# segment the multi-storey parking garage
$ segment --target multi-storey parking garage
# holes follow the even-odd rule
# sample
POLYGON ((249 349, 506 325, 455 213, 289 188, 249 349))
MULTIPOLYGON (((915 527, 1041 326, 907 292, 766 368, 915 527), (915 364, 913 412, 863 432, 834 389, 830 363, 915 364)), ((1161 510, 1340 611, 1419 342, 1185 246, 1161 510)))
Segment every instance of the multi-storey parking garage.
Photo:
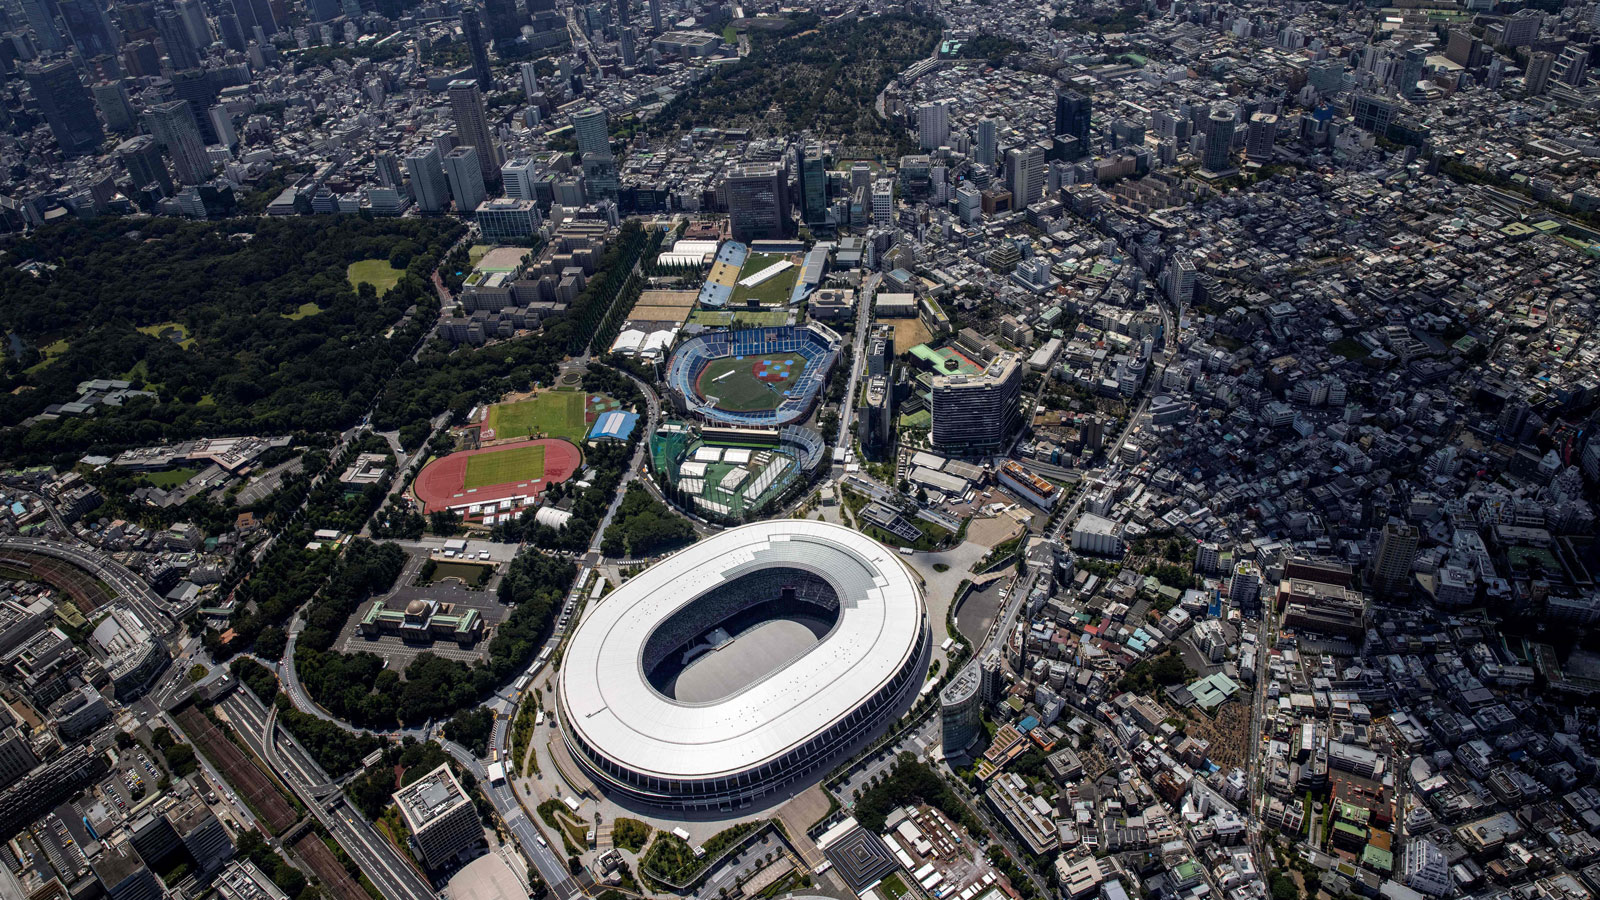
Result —
POLYGON ((559 679, 563 734, 573 755, 602 788, 645 803, 703 809, 733 809, 826 772, 843 752, 880 727, 919 688, 927 657, 928 625, 919 580, 895 552, 853 530, 819 521, 779 520, 736 528, 700 541, 626 582, 587 613, 568 645, 559 679))

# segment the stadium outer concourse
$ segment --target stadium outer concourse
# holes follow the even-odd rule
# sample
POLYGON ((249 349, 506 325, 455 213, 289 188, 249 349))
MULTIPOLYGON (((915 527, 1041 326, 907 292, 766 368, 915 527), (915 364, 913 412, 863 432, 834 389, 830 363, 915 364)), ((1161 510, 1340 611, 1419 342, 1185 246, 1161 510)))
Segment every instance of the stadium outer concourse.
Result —
POLYGON ((619 587, 586 614, 565 651, 558 687, 563 740, 588 775, 609 792, 653 806, 703 810, 733 810, 825 774, 841 753, 878 729, 920 685, 927 658, 929 626, 920 581, 894 551, 853 530, 821 521, 773 520, 724 531, 672 555, 619 587), (651 671, 712 652, 705 637, 721 625, 756 613, 776 595, 791 606, 835 617, 818 641, 759 677, 710 702, 684 703, 663 693, 652 680, 651 671))

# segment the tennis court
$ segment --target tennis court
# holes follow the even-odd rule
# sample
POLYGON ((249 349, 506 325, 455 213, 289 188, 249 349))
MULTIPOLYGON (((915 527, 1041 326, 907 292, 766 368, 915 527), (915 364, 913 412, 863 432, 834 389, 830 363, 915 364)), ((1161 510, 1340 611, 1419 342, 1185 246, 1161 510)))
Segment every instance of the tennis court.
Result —
POLYGON ((535 445, 506 449, 472 456, 467 459, 463 486, 469 490, 492 485, 541 479, 544 474, 545 446, 535 445))

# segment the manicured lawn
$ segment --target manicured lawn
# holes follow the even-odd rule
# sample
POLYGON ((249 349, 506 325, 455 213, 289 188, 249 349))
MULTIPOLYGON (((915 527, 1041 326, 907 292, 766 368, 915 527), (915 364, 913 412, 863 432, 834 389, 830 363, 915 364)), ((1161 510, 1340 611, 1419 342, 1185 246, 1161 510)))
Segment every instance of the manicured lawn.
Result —
POLYGON ((197 469, 181 467, 162 471, 142 473, 139 479, 153 486, 164 489, 170 489, 184 483, 197 474, 197 469))
POLYGON ((502 440, 541 435, 569 440, 580 444, 587 432, 584 407, 587 394, 580 391, 545 391, 528 400, 497 404, 490 408, 486 425, 493 431, 495 440, 502 440))
POLYGON ((26 374, 34 374, 49 365, 58 357, 66 353, 70 346, 67 340, 58 340, 39 349, 41 357, 40 361, 24 370, 26 374))
POLYGON ((479 579, 484 571, 492 568, 492 564, 484 564, 446 561, 437 563, 429 580, 430 584, 440 582, 453 577, 470 586, 478 584, 479 579))
MULTIPOLYGON (((745 301, 753 299, 765 305, 770 305, 787 303, 800 273, 800 265, 794 265, 753 287, 735 286, 730 303, 735 306, 742 305, 745 301)), ((775 264, 788 260, 790 256, 783 254, 769 254, 751 253, 739 273, 740 280, 758 273, 775 264)))
POLYGON ((299 320, 311 316, 319 315, 323 311, 316 303, 308 302, 300 305, 293 313, 282 314, 284 318, 292 320, 299 320))
POLYGON ((782 392, 798 381, 805 368, 806 360, 801 354, 790 352, 740 358, 728 357, 711 361, 702 372, 697 386, 702 395, 717 397, 717 407, 731 411, 742 412, 776 409, 786 398, 782 392), (786 373, 779 380, 765 381, 755 376, 755 367, 766 361, 781 364, 786 362, 789 366, 778 370, 786 373))
POLYGON ((474 267, 493 249, 493 245, 483 244, 474 244, 469 247, 469 266, 474 267))
POLYGON ((544 462, 545 450, 543 446, 513 448, 501 451, 476 455, 468 458, 464 480, 464 488, 469 489, 541 478, 544 473, 544 462))
POLYGON ((140 327, 136 330, 143 334, 168 340, 178 344, 186 349, 192 342, 188 328, 184 324, 173 322, 166 322, 140 327))
POLYGON ((351 284, 357 286, 364 282, 372 285, 380 297, 396 285, 404 271, 392 267, 386 259, 368 259, 349 264, 347 271, 347 278, 351 284))

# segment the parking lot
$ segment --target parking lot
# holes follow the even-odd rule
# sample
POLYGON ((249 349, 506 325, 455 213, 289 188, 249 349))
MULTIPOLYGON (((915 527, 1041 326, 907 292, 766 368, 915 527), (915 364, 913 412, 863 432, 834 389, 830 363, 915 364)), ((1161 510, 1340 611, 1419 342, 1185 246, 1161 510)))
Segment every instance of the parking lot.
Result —
POLYGON ((892 769, 896 758, 900 753, 909 751, 921 758, 940 740, 940 718, 936 715, 929 717, 920 725, 894 743, 881 748, 847 772, 832 789, 835 794, 846 807, 852 806, 854 794, 858 790, 864 791, 872 779, 882 774, 885 778, 892 769))

